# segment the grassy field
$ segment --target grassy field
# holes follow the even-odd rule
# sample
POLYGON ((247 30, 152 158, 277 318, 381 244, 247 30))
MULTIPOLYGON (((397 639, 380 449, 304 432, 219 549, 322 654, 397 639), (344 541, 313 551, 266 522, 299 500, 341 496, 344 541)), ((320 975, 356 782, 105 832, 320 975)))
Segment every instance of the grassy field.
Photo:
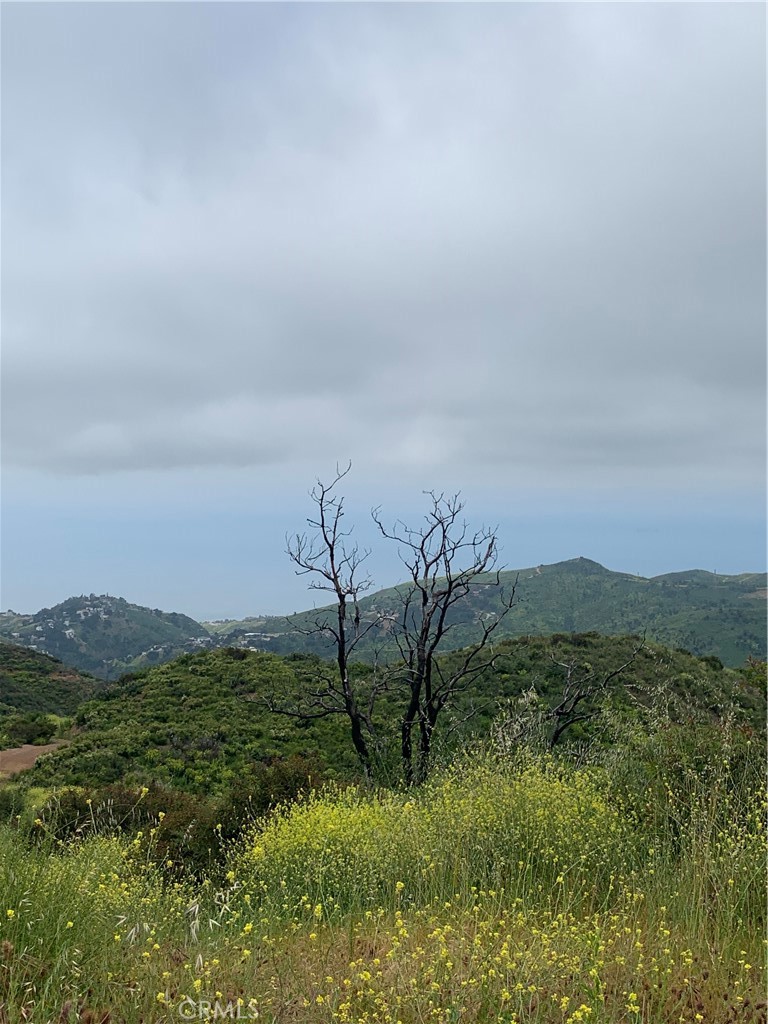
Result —
POLYGON ((7 1024, 83 1021, 155 1022, 205 1018, 369 1024, 477 1022, 556 1024, 674 1024, 764 1022, 765 848, 762 746, 725 726, 704 738, 673 726, 580 762, 523 749, 508 757, 487 749, 457 762, 418 791, 367 791, 338 785, 307 797, 249 825, 239 839, 225 841, 217 869, 193 878, 177 863, 157 860, 155 826, 136 836, 88 832, 62 842, 40 822, 26 835, 11 821, 0 829, 0 1021, 7 1024))

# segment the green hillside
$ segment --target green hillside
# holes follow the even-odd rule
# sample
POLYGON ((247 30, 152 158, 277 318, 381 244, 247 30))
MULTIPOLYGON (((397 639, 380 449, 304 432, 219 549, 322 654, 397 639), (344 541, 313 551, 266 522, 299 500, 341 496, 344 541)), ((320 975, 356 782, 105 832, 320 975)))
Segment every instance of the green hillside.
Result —
POLYGON ((0 642, 0 716, 31 712, 61 715, 71 715, 77 707, 94 694, 101 682, 64 665, 57 659, 14 644, 0 642))
MULTIPOLYGON (((665 575, 649 579, 611 571, 588 559, 578 559, 500 574, 506 592, 517 582, 516 604, 496 635, 500 638, 563 632, 598 632, 608 635, 643 633, 651 640, 700 655, 714 655, 730 666, 743 665, 748 657, 766 658, 766 574, 721 576, 699 570, 665 575)), ((323 637, 305 633, 326 613, 323 609, 307 611, 291 617, 263 616, 234 621, 200 623, 186 616, 132 604, 120 598, 93 595, 72 598, 34 614, 0 613, 0 638, 61 659, 65 663, 107 679, 115 679, 124 671, 162 664, 184 654, 230 646, 282 654, 303 653, 328 657, 332 653, 323 637)), ((356 653, 367 660, 392 654, 391 625, 399 610, 398 590, 393 588, 366 596, 361 603, 364 623, 377 623, 356 653)), ((460 648, 476 641, 481 617, 499 609, 499 590, 489 583, 476 589, 452 610, 453 629, 445 639, 444 649, 460 648)))
MULTIPOLYGON (((71 744, 41 761, 27 775, 29 784, 93 785, 124 780, 137 784, 154 781, 202 794, 221 792, 233 786, 252 762, 295 754, 319 757, 333 776, 353 777, 357 767, 344 720, 338 716, 310 722, 272 715, 257 703, 261 697, 302 692, 319 683, 335 666, 310 655, 277 656, 269 653, 227 648, 182 657, 173 662, 132 674, 109 686, 79 709, 71 744)), ((491 721, 511 698, 533 691, 551 705, 562 691, 564 672, 554 661, 574 661, 601 674, 627 661, 638 638, 606 638, 593 634, 506 641, 497 645, 495 667, 479 679, 452 716, 447 711, 435 747, 445 756, 475 736, 487 734, 491 721), (462 726, 469 710, 477 712, 462 726)), ((683 715, 710 720, 732 704, 743 721, 759 726, 765 720, 759 693, 736 672, 721 668, 715 659, 705 660, 649 644, 624 673, 612 696, 617 712, 631 720, 641 706, 655 699, 662 688, 683 715)), ((396 757, 385 741, 396 732, 399 704, 391 697, 377 709, 384 763, 395 764, 396 757)), ((572 738, 602 739, 598 719, 574 730, 572 738)), ((363 665, 356 666, 356 685, 365 692, 373 670, 363 665)))
POLYGON ((30 616, 9 612, 0 614, 0 637, 53 656, 84 671, 92 672, 106 678, 114 678, 134 663, 151 664, 167 661, 186 651, 205 647, 210 641, 206 629, 193 619, 177 613, 169 613, 132 604, 120 598, 93 595, 73 597, 51 608, 45 608, 30 616))
MULTIPOLYGON (((749 657, 765 658, 767 645, 766 614, 766 573, 722 576, 700 570, 656 576, 650 579, 613 571, 583 557, 563 562, 501 573, 502 588, 509 592, 517 580, 516 604, 498 631, 497 637, 542 635, 553 632, 598 632, 608 635, 643 633, 650 639, 673 648, 683 648, 699 655, 717 655, 726 665, 739 666, 749 657)), ((290 620, 279 617, 250 618, 237 622, 206 623, 207 629, 234 642, 281 653, 305 651, 328 655, 328 647, 323 638, 302 633, 325 613, 322 609, 295 615, 290 620)), ((479 617, 499 609, 499 590, 490 585, 478 588, 464 601, 457 604, 453 614, 454 629, 446 643, 454 648, 469 645, 477 638, 479 617)), ((368 596, 361 601, 364 621, 383 620, 358 652, 370 656, 375 650, 386 655, 388 628, 399 607, 398 591, 395 587, 368 596)))
POLYGON ((66 748, 40 762, 30 775, 36 784, 93 785, 125 780, 139 784, 154 781, 203 794, 222 791, 235 782, 247 765, 253 761, 321 750, 343 775, 354 771, 354 754, 348 748, 339 722, 326 720, 307 728, 288 719, 271 716, 252 701, 265 694, 307 686, 333 668, 311 656, 280 657, 269 654, 226 648, 204 653, 182 656, 174 661, 125 676, 79 709, 73 742, 66 748))

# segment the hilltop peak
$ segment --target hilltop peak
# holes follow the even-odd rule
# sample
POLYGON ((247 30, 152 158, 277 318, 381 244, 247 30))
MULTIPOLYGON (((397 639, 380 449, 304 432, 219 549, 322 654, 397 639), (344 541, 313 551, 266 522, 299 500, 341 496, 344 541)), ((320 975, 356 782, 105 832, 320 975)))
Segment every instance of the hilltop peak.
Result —
POLYGON ((66 663, 108 678, 119 673, 134 662, 155 663, 166 661, 180 653, 204 647, 212 641, 204 626, 187 616, 144 607, 114 596, 90 594, 71 597, 50 608, 44 608, 32 615, 21 615, 11 612, 0 614, 0 637, 38 652, 59 658, 66 663))
POLYGON ((613 575, 613 571, 608 569, 600 563, 591 559, 581 556, 571 559, 565 560, 546 566, 541 566, 544 568, 566 570, 574 571, 592 575, 597 574, 613 575))

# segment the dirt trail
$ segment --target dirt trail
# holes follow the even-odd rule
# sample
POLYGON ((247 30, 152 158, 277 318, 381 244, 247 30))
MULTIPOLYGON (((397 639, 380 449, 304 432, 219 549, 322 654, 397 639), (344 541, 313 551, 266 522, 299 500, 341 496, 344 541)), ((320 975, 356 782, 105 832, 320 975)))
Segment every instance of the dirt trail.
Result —
POLYGON ((57 741, 52 743, 41 745, 25 744, 18 747, 0 751, 0 781, 18 772, 31 767, 40 756, 54 751, 62 745, 62 741, 57 741))

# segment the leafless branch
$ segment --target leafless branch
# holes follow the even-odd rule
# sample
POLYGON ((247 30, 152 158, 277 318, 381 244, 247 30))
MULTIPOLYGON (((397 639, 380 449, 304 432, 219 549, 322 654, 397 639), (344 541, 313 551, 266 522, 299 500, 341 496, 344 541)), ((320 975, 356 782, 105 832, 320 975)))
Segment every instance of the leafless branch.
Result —
POLYGON ((480 586, 500 584, 496 531, 485 527, 472 533, 461 515, 464 505, 458 494, 449 497, 429 490, 430 507, 421 526, 413 527, 398 519, 392 527, 385 527, 379 507, 372 511, 373 520, 383 538, 397 543, 401 560, 408 573, 409 582, 401 592, 401 613, 395 639, 401 657, 403 676, 407 683, 407 704, 401 719, 401 752, 406 782, 418 782, 424 778, 428 769, 432 737, 439 715, 448 704, 492 664, 491 636, 513 605, 515 588, 494 619, 482 623, 480 639, 469 648, 458 665, 448 672, 437 660, 438 649, 458 622, 451 617, 455 608, 480 586), (414 754, 412 734, 415 727, 419 733, 418 753, 414 754))
POLYGON ((631 665, 645 646, 645 636, 643 636, 634 647, 630 655, 624 663, 599 677, 591 666, 581 666, 577 661, 563 662, 556 660, 554 653, 550 655, 553 664, 563 669, 565 673, 565 678, 561 701, 550 709, 547 716, 554 726, 550 740, 550 746, 555 746, 568 728, 579 722, 590 720, 598 714, 597 710, 584 708, 583 703, 588 700, 593 700, 608 690, 610 683, 623 674, 631 665))

